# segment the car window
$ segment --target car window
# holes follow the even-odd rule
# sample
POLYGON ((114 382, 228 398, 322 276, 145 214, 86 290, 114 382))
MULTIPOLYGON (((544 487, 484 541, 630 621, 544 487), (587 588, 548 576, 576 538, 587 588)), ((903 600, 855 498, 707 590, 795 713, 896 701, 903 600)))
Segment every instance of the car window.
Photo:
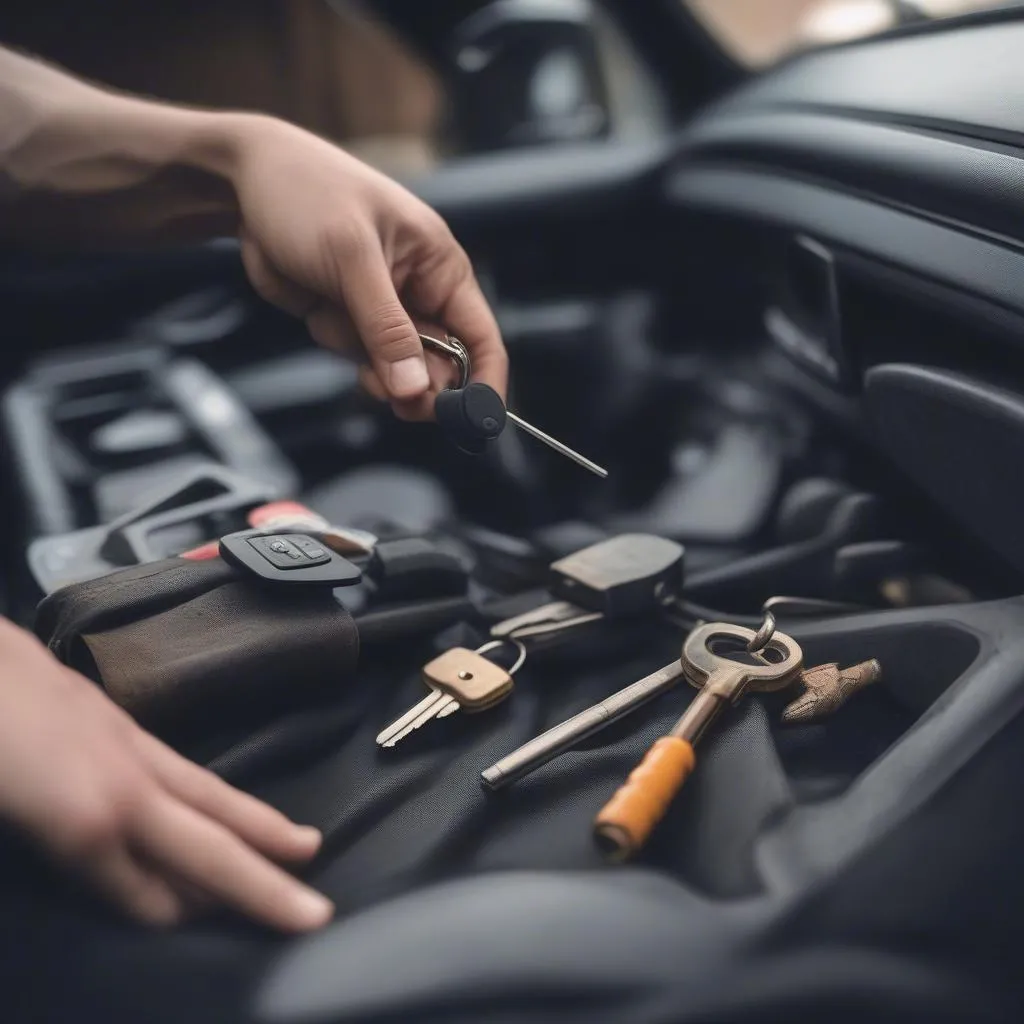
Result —
POLYGON ((686 3, 723 47, 739 62, 752 67, 766 66, 795 51, 870 36, 914 19, 951 17, 980 10, 1019 5, 1021 0, 884 0, 681 0, 686 3))

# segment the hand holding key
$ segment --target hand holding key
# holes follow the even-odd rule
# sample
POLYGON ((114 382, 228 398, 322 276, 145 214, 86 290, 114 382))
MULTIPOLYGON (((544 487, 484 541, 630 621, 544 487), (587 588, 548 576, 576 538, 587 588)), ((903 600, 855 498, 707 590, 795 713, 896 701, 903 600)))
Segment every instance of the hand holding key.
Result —
POLYGON ((802 651, 793 639, 777 631, 761 653, 744 655, 758 664, 744 664, 714 650, 733 643, 737 655, 756 637, 753 630, 723 623, 711 623, 694 630, 684 644, 682 662, 687 679, 702 689, 668 735, 657 740, 627 780, 597 816, 594 825, 595 838, 614 860, 625 860, 640 849, 695 766, 694 746, 724 706, 736 703, 748 690, 773 691, 787 687, 802 667, 802 651))

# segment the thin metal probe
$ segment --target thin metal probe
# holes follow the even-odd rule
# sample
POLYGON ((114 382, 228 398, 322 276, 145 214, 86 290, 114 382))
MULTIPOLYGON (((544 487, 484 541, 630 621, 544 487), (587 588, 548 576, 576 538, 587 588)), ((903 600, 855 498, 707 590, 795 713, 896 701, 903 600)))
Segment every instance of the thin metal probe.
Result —
POLYGON ((608 478, 608 471, 524 420, 511 411, 506 410, 507 418, 518 427, 592 473, 602 478, 608 478))
POLYGON ((656 671, 564 721, 524 744, 481 773, 482 786, 491 790, 502 789, 571 749, 587 738, 624 717, 678 684, 686 675, 683 665, 677 661, 656 671))

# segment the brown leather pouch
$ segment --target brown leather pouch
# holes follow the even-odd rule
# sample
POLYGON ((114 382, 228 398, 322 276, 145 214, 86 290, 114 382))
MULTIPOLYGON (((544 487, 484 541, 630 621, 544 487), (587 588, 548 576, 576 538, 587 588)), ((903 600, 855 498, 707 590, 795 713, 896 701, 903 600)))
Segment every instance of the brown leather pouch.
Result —
POLYGON ((94 680, 144 727, 158 734, 211 729, 272 714, 329 696, 355 671, 359 652, 359 634, 350 614, 335 600, 331 590, 262 586, 241 578, 219 558, 203 561, 174 558, 134 567, 65 588, 48 596, 37 609, 36 633, 62 662, 94 680))

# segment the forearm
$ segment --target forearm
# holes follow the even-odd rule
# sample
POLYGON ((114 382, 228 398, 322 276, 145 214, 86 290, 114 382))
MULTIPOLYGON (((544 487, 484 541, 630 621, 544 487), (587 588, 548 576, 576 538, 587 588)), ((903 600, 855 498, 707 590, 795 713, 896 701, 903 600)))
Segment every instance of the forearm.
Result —
POLYGON ((102 90, 46 65, 0 48, 0 238, 40 247, 201 238, 235 231, 238 218, 231 172, 235 159, 234 142, 254 115, 210 112, 170 106, 102 90))

